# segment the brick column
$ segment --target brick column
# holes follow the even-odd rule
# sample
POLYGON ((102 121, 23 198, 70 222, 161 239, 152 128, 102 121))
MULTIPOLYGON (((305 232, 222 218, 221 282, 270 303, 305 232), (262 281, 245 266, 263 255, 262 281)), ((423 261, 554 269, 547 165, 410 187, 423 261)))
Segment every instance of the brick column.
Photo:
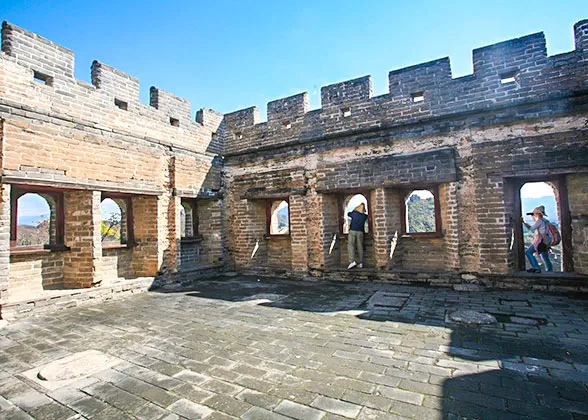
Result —
POLYGON ((382 188, 378 188, 372 192, 372 208, 373 238, 375 257, 376 267, 380 270, 384 270, 387 268, 389 257, 389 240, 388 242, 389 233, 387 227, 388 210, 386 201, 385 190, 382 188))
POLYGON ((65 244, 72 249, 64 255, 64 271, 63 276, 65 288, 86 288, 94 286, 102 280, 100 274, 102 254, 101 233, 100 229, 101 223, 100 207, 101 203, 101 193, 96 191, 74 191, 65 193, 65 244))
POLYGON ((168 246, 164 246, 164 264, 167 266, 168 270, 175 271, 180 269, 181 263, 181 223, 180 219, 181 197, 172 196, 164 199, 161 204, 164 209, 167 208, 167 237, 165 238, 168 246))
MULTIPOLYGON (((376 266, 379 270, 387 270, 391 261, 390 254, 393 246, 397 247, 400 240, 401 230, 401 204, 398 191, 390 189, 378 188, 372 192, 371 200, 372 202, 372 211, 373 235, 376 266)), ((397 253, 395 247, 395 255, 397 253)), ((397 256, 394 260, 398 260, 397 256)))
POLYGON ((0 306, 6 303, 8 298, 8 283, 9 275, 10 253, 10 219, 11 221, 10 200, 11 186, 8 184, 2 184, 0 187, 0 306))
POLYGON ((306 202, 305 197, 301 195, 292 195, 289 199, 290 231, 291 239, 292 263, 292 271, 300 273, 308 273, 308 234, 307 225, 306 202))
POLYGON ((133 250, 132 263, 134 273, 138 276, 155 276, 159 270, 163 262, 163 252, 160 252, 159 241, 159 228, 160 224, 159 215, 159 202, 158 197, 150 196, 138 196, 133 198, 134 236, 136 245, 133 250))

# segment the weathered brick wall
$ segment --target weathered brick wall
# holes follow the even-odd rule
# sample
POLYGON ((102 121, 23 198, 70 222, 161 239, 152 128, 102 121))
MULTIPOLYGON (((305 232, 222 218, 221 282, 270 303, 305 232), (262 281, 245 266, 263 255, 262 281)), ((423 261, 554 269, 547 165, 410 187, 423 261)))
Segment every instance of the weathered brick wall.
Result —
POLYGON ((260 123, 256 106, 227 115, 227 128, 231 131, 227 138, 227 149, 229 153, 299 142, 306 142, 325 136, 335 136, 340 133, 355 130, 362 130, 394 124, 420 123, 423 119, 486 109, 498 106, 510 106, 527 101, 536 101, 551 97, 570 95, 587 88, 585 77, 588 64, 586 57, 586 20, 576 24, 576 50, 548 57, 546 51, 546 41, 542 32, 476 49, 473 53, 474 74, 452 79, 449 57, 389 72, 389 93, 372 98, 371 76, 364 77, 327 86, 321 89, 321 109, 308 112, 308 108, 305 104, 306 93, 270 102, 267 123, 260 123), (502 83, 503 78, 514 76, 516 81, 512 83, 502 83), (421 94, 423 101, 414 101, 421 94))
MULTIPOLYGON (((93 61, 91 68, 92 84, 74 79, 74 52, 35 34, 5 22, 2 27, 2 51, 0 55, 0 139, 2 143, 2 180, 5 191, 12 182, 30 187, 45 186, 67 191, 65 201, 66 244, 72 249, 42 256, 20 254, 13 258, 14 274, 8 275, 10 212, 9 192, 5 198, 0 217, 5 223, 6 240, 0 231, 0 253, 5 252, 5 264, 0 264, 0 270, 6 270, 6 275, 0 274, 0 305, 6 297, 9 284, 26 283, 29 289, 41 289, 61 283, 62 287, 86 287, 107 283, 122 277, 148 276, 176 271, 179 267, 176 204, 170 197, 214 197, 219 193, 222 161, 217 155, 223 151, 224 126, 223 115, 210 109, 201 109, 193 119, 190 102, 156 87, 151 88, 149 105, 139 102, 139 80, 99 61, 93 61), (100 227, 99 199, 101 192, 131 194, 135 209, 134 220, 136 247, 103 250, 94 232, 100 227), (39 266, 60 258, 64 261, 60 269, 40 270, 39 266), (88 207, 88 197, 93 197, 92 208, 88 207)), ((220 235, 210 235, 207 243, 217 264, 222 258, 220 235)))
POLYGON ((65 193, 65 219, 66 223, 65 234, 65 245, 71 249, 64 256, 64 262, 63 283, 66 288, 80 288, 91 287, 94 283, 99 283, 102 279, 100 271, 101 265, 101 256, 100 211, 101 197, 99 192, 85 191, 73 191, 65 193))
POLYGON ((569 197, 569 203, 571 212, 572 226, 572 241, 574 260, 574 267, 576 271, 583 273, 588 273, 588 174, 578 174, 568 175, 566 178, 569 197))
POLYGON ((324 266, 314 266, 315 269, 322 268, 332 268, 337 267, 341 264, 342 258, 343 248, 339 225, 340 221, 339 216, 339 201, 337 195, 321 194, 322 209, 320 209, 321 213, 321 226, 322 248, 316 248, 311 250, 311 252, 318 252, 322 250, 324 255, 324 266), (331 252, 331 245, 336 234, 336 238, 331 252))
POLYGON ((223 247, 221 219, 222 202, 219 200, 198 200, 198 219, 200 223, 198 230, 202 237, 202 241, 199 245, 200 262, 203 264, 220 264, 223 259, 223 247))
POLYGON ((9 278, 10 254, 10 202, 11 186, 3 183, 0 187, 0 305, 5 304, 8 300, 9 278))
POLYGON ((63 287, 64 283, 64 252, 51 253, 47 252, 45 253, 40 253, 34 256, 13 254, 10 258, 10 274, 8 282, 8 288, 10 295, 10 300, 24 300, 38 294, 43 290, 63 287))
MULTIPOLYGON (((226 174, 231 233, 246 226, 251 217, 237 198, 271 199, 280 195, 296 196, 295 205, 291 207, 292 229, 302 228, 302 219, 306 217, 306 238, 301 233, 289 247, 295 255, 304 258, 305 244, 309 271, 319 273, 347 265, 346 239, 339 234, 339 197, 357 193, 371 193, 373 229, 366 242, 367 266, 381 271, 414 270, 502 273, 518 271, 518 252, 512 241, 518 220, 513 179, 552 182, 555 176, 567 178, 574 227, 573 250, 576 269, 581 266, 586 247, 578 223, 584 216, 579 181, 571 175, 586 172, 588 166, 586 118, 588 111, 588 57, 586 52, 588 20, 575 25, 576 50, 548 58, 543 34, 536 34, 474 50, 474 74, 452 80, 449 59, 444 59, 390 72, 390 94, 372 97, 371 78, 365 77, 324 87, 321 91, 322 109, 309 111, 307 93, 269 102, 267 123, 260 123, 256 106, 225 115, 226 174), (437 189, 440 208, 441 233, 427 236, 401 235, 403 196, 413 189, 437 189), (338 237, 330 256, 329 249, 335 233, 338 237), (304 199, 305 208, 297 208, 304 199)), ((238 268, 251 244, 230 240, 230 253, 238 268)), ((299 263, 295 271, 304 272, 304 263, 299 263)))
POLYGON ((133 252, 131 248, 115 248, 109 249, 103 247, 102 251, 101 266, 101 271, 104 283, 106 284, 110 281, 119 278, 131 278, 135 277, 132 265, 132 258, 133 252))

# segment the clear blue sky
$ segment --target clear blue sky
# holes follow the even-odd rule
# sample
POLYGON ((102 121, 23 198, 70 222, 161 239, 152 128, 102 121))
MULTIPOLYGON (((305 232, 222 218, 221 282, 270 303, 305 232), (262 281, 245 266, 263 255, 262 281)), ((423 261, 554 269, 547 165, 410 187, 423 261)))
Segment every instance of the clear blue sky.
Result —
POLYGON ((97 59, 139 78, 141 82, 141 100, 147 104, 149 86, 154 85, 190 100, 193 112, 202 107, 228 112, 254 105, 259 106, 265 120, 265 106, 268 101, 303 91, 310 92, 312 109, 320 106, 320 86, 369 74, 373 76, 374 94, 387 93, 387 71, 446 56, 451 58, 454 77, 472 73, 471 49, 539 31, 545 31, 549 55, 574 49, 572 24, 588 17, 588 0, 552 1, 396 1, 392 0, 366 1, 279 1, 136 1, 35 1, 1 0, 0 18, 37 33, 73 50, 76 55, 76 77, 89 82, 91 61, 97 59))

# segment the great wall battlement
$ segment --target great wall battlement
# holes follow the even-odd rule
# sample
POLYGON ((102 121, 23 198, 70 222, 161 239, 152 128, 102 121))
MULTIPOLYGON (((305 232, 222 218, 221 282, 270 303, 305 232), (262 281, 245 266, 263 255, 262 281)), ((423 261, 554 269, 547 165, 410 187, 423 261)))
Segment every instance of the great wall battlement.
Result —
POLYGON ((473 113, 495 108, 508 107, 555 98, 573 97, 588 93, 588 20, 582 20, 574 26, 576 50, 547 57, 545 36, 541 32, 473 50, 473 74, 453 79, 448 57, 388 72, 389 93, 373 97, 371 75, 321 87, 321 108, 310 111, 307 92, 269 102, 267 108, 267 122, 260 123, 258 107, 252 107, 226 114, 225 118, 228 130, 226 149, 227 155, 315 140, 353 130, 367 130, 380 127, 406 124, 466 113, 473 113))
POLYGON ((493 287, 588 293, 588 19, 575 24, 575 50, 547 57, 545 35, 538 33, 473 50, 474 74, 453 79, 448 57, 389 72, 389 93, 373 97, 370 75, 321 87, 321 109, 310 110, 308 92, 268 102, 267 122, 260 123, 257 106, 226 114, 203 108, 193 117, 190 101, 152 86, 148 105, 139 101, 139 79, 98 61, 91 63, 91 84, 74 79, 74 52, 12 24, 3 22, 0 61, 1 182, 0 187, 0 312, 14 316, 51 303, 51 295, 67 302, 69 289, 104 288, 106 295, 125 288, 129 281, 142 291, 150 281, 156 287, 183 284, 227 270, 301 278, 316 277, 347 281, 381 281, 449 286, 465 282, 493 287), (522 214, 521 186, 541 180, 553 189, 562 234, 560 274, 529 277, 520 274, 525 268, 523 229, 519 221, 522 214), (17 245, 19 199, 27 194, 39 195, 50 206, 49 240, 41 246, 29 247, 17 245), (348 258, 345 210, 353 196, 365 199, 369 217, 363 270, 347 271, 348 258), (431 194, 433 228, 428 232, 409 231, 407 197, 421 189, 431 194), (113 199, 121 210, 121 235, 118 243, 105 243, 102 236, 102 202, 113 199))

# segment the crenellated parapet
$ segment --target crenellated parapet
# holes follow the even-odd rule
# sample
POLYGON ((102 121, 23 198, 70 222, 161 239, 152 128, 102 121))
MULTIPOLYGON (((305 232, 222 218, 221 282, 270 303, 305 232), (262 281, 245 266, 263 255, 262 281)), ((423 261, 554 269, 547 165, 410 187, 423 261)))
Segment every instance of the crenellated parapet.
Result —
POLYGON ((134 102, 139 101, 139 80, 136 78, 117 69, 95 60, 92 64, 91 69, 91 74, 92 84, 97 88, 121 100, 134 102))
POLYGON ((40 72, 51 77, 61 77, 74 78, 74 52, 36 34, 18 27, 7 22, 3 22, 2 27, 2 51, 8 55, 16 58, 18 64, 29 69, 40 72))
POLYGON ((26 107, 32 111, 73 120, 92 126, 107 127, 111 131, 126 132, 135 138, 153 139, 160 144, 168 144, 194 152, 203 153, 207 152, 220 153, 222 144, 218 134, 223 115, 211 110, 200 110, 200 114, 208 118, 193 118, 189 101, 159 88, 151 87, 149 106, 139 101, 140 84, 138 79, 109 65, 96 60, 91 65, 91 85, 74 78, 74 52, 38 35, 4 21, 2 27, 2 52, 0 56, 0 65, 6 75, 7 84, 12 85, 10 89, 0 86, 0 101, 7 106, 26 107))
POLYGON ((227 114, 226 150, 229 155, 301 142, 307 142, 346 132, 412 123, 464 113, 481 112, 559 98, 572 98, 588 93, 588 19, 574 25, 575 50, 552 56, 547 55, 545 35, 538 33, 475 49, 473 53, 473 74, 457 78, 452 77, 450 61, 448 57, 388 72, 389 93, 372 97, 372 79, 368 76, 321 87, 321 109, 308 111, 307 92, 268 103, 268 122, 259 123, 257 106, 227 114))

